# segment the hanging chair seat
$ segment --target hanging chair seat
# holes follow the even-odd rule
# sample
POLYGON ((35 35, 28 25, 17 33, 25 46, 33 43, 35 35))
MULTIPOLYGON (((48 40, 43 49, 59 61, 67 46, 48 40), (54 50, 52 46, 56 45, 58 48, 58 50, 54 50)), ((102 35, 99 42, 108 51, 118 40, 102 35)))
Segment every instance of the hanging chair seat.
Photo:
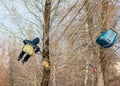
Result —
POLYGON ((100 46, 104 48, 108 48, 112 46, 112 44, 113 46, 117 38, 118 34, 117 32, 111 29, 110 29, 108 30, 107 30, 100 35, 96 40, 96 41, 100 46))

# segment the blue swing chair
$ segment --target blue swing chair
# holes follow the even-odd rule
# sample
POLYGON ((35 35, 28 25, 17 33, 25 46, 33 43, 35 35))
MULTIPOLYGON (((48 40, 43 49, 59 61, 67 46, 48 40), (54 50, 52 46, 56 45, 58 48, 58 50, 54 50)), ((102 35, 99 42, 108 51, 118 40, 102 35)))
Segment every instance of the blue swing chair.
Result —
POLYGON ((96 40, 96 41, 100 46, 104 48, 108 48, 112 46, 115 42, 117 38, 118 34, 117 32, 111 29, 109 29, 107 30, 100 35, 96 40))

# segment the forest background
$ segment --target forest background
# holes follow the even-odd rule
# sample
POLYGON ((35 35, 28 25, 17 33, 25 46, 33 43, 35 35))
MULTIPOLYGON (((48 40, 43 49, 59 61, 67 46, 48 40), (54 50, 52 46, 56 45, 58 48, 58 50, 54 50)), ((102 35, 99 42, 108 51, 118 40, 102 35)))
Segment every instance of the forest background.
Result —
POLYGON ((98 36, 107 29, 112 28, 119 33, 119 8, 120 10, 119 4, 119 0, 18 0, 0 0, 0 36, 1 40, 0 45, 0 86, 120 86, 120 77, 119 79, 120 74, 119 51, 120 46, 119 43, 120 39, 119 36, 116 42, 115 45, 108 49, 101 48, 95 41, 98 36), (42 53, 36 54, 30 58, 28 62, 23 65, 22 63, 17 61, 17 58, 20 52, 23 45, 22 41, 25 39, 32 39, 35 37, 39 37, 40 41, 39 45, 42 53), (51 67, 48 71, 42 66, 41 62, 43 58, 47 60, 51 67), (96 72, 91 71, 95 67, 96 72))

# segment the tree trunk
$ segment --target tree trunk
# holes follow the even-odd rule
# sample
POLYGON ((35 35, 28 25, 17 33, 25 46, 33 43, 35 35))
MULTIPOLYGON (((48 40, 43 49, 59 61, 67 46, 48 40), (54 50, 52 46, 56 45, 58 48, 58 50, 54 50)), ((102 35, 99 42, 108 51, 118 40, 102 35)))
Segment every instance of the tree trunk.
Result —
MULTIPOLYGON (((98 68, 98 81, 97 86, 107 86, 106 75, 105 73, 107 61, 107 50, 101 47, 100 49, 100 57, 99 55, 100 62, 98 68)), ((86 5, 87 20, 89 32, 90 38, 92 42, 92 40, 94 36, 95 31, 94 33, 93 23, 92 25, 93 21, 92 13, 90 13, 90 9, 92 5, 93 7, 92 2, 94 1, 88 2, 90 1, 86 1, 87 4, 86 5)), ((107 16, 108 4, 108 0, 102 0, 101 4, 102 2, 102 6, 101 19, 102 27, 101 32, 104 32, 107 28, 107 16)), ((97 51, 95 47, 96 46, 94 42, 95 41, 93 41, 90 46, 90 50, 92 46, 93 52, 94 53, 92 54, 97 54, 94 52, 99 51, 99 48, 97 51)), ((93 55, 95 56, 97 55, 93 55)))
MULTIPOLYGON (((10 80, 10 86, 14 86, 15 82, 14 84, 15 77, 14 79, 13 73, 15 72, 14 66, 15 65, 14 62, 13 58, 14 60, 17 55, 16 54, 16 49, 15 49, 11 51, 12 46, 11 48, 9 45, 7 53, 8 52, 9 52, 8 55, 10 59, 9 58, 9 63, 10 73, 9 71, 10 75, 10 78, 9 76, 10 80)), ((15 48, 17 47, 16 42, 16 37, 14 35, 14 42, 13 43, 15 44, 13 44, 15 48)))
POLYGON ((101 69, 100 67, 100 72, 99 76, 101 75, 101 79, 100 78, 100 77, 97 78, 99 79, 103 81, 104 85, 97 85, 100 86, 107 86, 107 80, 106 75, 106 71, 107 57, 107 50, 103 48, 100 48, 100 58, 99 56, 100 60, 100 64, 99 62, 101 69))
POLYGON ((103 73, 101 70, 101 65, 99 64, 97 68, 98 73, 97 74, 98 79, 97 84, 97 86, 104 86, 103 73))
MULTIPOLYGON (((100 48, 100 58, 99 56, 100 62, 100 68, 101 66, 100 71, 101 69, 98 79, 98 83, 100 83, 100 82, 104 84, 101 85, 97 85, 100 86, 107 86, 107 82, 106 73, 105 75, 106 71, 107 57, 107 53, 108 53, 107 49, 105 49, 101 47, 100 48)), ((102 0, 102 9, 101 16, 102 28, 101 32, 104 32, 107 28, 107 18, 108 4, 108 0, 102 0)))
MULTIPOLYGON (((87 23, 88 27, 87 27, 89 34, 91 42, 92 41, 89 47, 89 50, 91 50, 91 48, 94 50, 95 44, 92 40, 94 36, 93 27, 93 18, 91 10, 92 10, 93 4, 92 5, 93 1, 94 0, 88 1, 90 0, 85 0, 86 5, 85 6, 86 13, 87 19, 87 23)), ((87 58, 87 60, 90 60, 86 62, 86 66, 87 64, 86 69, 86 73, 84 82, 84 86, 87 86, 88 84, 89 77, 88 79, 89 73, 89 66, 88 65, 94 57, 94 54, 92 58, 87 58)), ((93 54, 95 52, 93 51, 92 51, 93 54)))
MULTIPOLYGON (((46 59, 48 62, 50 66, 50 62, 49 49, 49 36, 50 22, 50 18, 51 4, 51 0, 46 0, 45 6, 44 19, 45 23, 43 33, 43 59, 46 59)), ((44 68, 43 71, 43 76, 41 84, 41 86, 48 86, 49 85, 50 73, 50 69, 48 69, 44 68)))
POLYGON ((88 67, 89 61, 86 61, 86 71, 85 75, 84 86, 87 86, 88 80, 89 76, 88 78, 89 74, 89 65, 88 67))

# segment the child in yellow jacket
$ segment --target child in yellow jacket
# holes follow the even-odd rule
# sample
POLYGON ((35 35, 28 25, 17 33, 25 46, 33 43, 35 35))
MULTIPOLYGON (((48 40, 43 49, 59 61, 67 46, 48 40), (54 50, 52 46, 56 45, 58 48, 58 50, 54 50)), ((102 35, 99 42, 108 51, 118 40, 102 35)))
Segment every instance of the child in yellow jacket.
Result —
POLYGON ((28 60, 30 57, 31 56, 35 53, 39 52, 40 50, 39 46, 36 44, 39 44, 39 38, 38 37, 34 38, 31 42, 31 40, 23 40, 24 45, 20 54, 18 58, 18 61, 20 61, 23 57, 25 53, 26 55, 22 61, 23 64, 28 61, 28 60))

